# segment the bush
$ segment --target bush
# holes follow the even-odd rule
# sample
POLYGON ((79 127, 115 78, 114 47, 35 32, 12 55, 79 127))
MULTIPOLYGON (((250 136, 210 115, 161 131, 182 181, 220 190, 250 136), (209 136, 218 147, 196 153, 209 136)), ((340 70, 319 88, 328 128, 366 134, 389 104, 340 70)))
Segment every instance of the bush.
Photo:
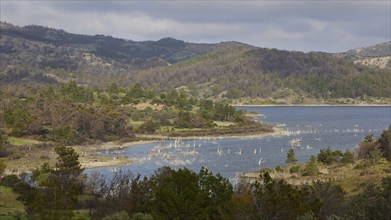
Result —
POLYGON ((370 151, 368 156, 366 160, 367 164, 370 165, 374 165, 378 163, 382 156, 381 152, 379 148, 375 148, 374 150, 370 151))
POLYGON ((317 157, 318 161, 319 161, 325 164, 329 165, 335 162, 339 162, 343 154, 342 152, 338 150, 334 151, 329 147, 325 149, 321 149, 320 152, 317 157))
POLYGON ((124 211, 117 212, 110 215, 106 216, 101 220, 130 220, 130 218, 127 212, 123 210, 124 211))
POLYGON ((290 171, 291 174, 295 173, 299 173, 300 171, 300 166, 292 166, 289 171, 290 171))
POLYGON ((388 159, 389 160, 391 160, 391 124, 388 129, 384 130, 380 137, 378 141, 380 145, 379 147, 384 157, 388 159))
POLYGON ((364 138, 364 140, 358 145, 357 152, 358 158, 363 159, 365 159, 369 157, 370 152, 374 150, 379 147, 379 143, 375 141, 373 135, 369 135, 364 138))
POLYGON ((284 161, 287 163, 295 163, 297 161, 295 157, 295 153, 294 149, 291 148, 287 153, 287 159, 284 161))
POLYGON ((303 215, 296 218, 296 220, 316 220, 318 219, 312 211, 308 211, 310 212, 307 212, 303 215))
POLYGON ((306 166, 303 174, 306 176, 313 176, 318 174, 319 172, 319 170, 317 166, 317 160, 315 156, 311 156, 310 160, 307 164, 306 166))
POLYGON ((12 188, 15 184, 21 181, 16 175, 12 174, 13 175, 8 175, 3 177, 0 182, 0 185, 10 187, 12 188))
POLYGON ((357 164, 354 169, 357 169, 361 170, 365 168, 366 167, 362 164, 357 164))
POLYGON ((153 133, 159 128, 159 124, 151 120, 148 120, 146 121, 141 125, 140 130, 142 132, 149 133, 153 133))
POLYGON ((5 161, 4 163, 5 159, 0 158, 0 175, 1 175, 5 172, 6 166, 5 161))
POLYGON ((342 157, 341 162, 346 164, 349 163, 354 163, 354 154, 350 151, 346 150, 342 157))
POLYGON ((153 219, 152 215, 148 214, 140 213, 136 213, 132 216, 132 220, 153 220, 153 219))
POLYGON ((278 172, 283 172, 283 168, 282 167, 278 165, 277 167, 276 165, 275 171, 278 172))

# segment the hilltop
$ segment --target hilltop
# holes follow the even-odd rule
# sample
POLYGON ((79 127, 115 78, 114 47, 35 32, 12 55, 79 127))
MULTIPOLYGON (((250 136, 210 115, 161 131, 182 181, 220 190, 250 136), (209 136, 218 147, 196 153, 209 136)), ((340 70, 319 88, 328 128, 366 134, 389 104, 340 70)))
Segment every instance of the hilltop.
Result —
POLYGON ((391 41, 387 42, 370 46, 369 47, 359 48, 347 51, 344 55, 345 56, 353 60, 355 64, 359 64, 371 67, 377 67, 379 68, 391 70, 391 41))

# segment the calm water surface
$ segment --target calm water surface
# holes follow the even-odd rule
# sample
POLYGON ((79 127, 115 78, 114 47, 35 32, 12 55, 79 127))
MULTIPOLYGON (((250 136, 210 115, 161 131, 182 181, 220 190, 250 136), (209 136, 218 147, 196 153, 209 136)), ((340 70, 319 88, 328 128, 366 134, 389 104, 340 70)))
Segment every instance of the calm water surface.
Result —
POLYGON ((124 149, 101 152, 102 155, 113 156, 128 156, 137 162, 121 167, 87 169, 85 173, 99 172, 105 174, 110 174, 121 169, 148 176, 152 174, 157 168, 167 165, 173 168, 179 168, 186 167, 198 172, 201 167, 205 166, 214 173, 219 173, 232 180, 239 174, 246 172, 258 170, 265 167, 273 168, 278 165, 285 165, 286 153, 289 148, 294 147, 297 160, 301 162, 307 161, 311 155, 317 155, 321 149, 329 146, 335 149, 344 150, 353 150, 357 143, 361 141, 366 135, 371 134, 378 136, 391 124, 391 106, 373 107, 316 107, 291 106, 287 107, 236 107, 239 109, 261 113, 256 119, 280 128, 286 132, 278 136, 226 139, 184 140, 173 140, 150 144, 139 145, 124 149))

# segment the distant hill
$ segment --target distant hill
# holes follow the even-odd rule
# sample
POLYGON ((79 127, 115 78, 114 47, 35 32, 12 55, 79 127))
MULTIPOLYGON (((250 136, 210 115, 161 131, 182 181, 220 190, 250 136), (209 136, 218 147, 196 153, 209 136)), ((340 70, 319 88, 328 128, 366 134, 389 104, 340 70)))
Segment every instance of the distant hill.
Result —
POLYGON ((225 42, 217 44, 203 44, 189 43, 171 38, 166 38, 156 41, 145 41, 139 42, 100 35, 93 36, 68 33, 62 30, 33 25, 22 27, 15 26, 1 21, 0 25, 1 35, 0 46, 0 53, 1 57, 0 66, 2 70, 6 69, 10 65, 22 65, 34 68, 38 71, 44 69, 53 72, 57 70, 72 72, 98 74, 96 73, 108 74, 125 73, 140 69, 170 65, 182 60, 188 59, 208 52, 227 48, 249 46, 238 42, 225 42))
POLYGON ((354 49, 348 51, 343 55, 351 59, 357 64, 359 64, 371 67, 378 67, 382 69, 387 69, 391 70, 391 41, 383 43, 367 47, 354 49))
POLYGON ((391 41, 387 42, 386 42, 379 44, 373 45, 368 47, 353 49, 346 52, 345 55, 348 56, 358 59, 363 58, 383 57, 387 56, 391 56, 391 41))
POLYGON ((306 53, 256 47, 238 42, 225 42, 214 44, 202 44, 190 43, 168 37, 157 41, 134 41, 99 35, 94 36, 73 34, 61 30, 34 25, 22 27, 15 26, 1 21, 0 26, 0 80, 1 84, 36 83, 54 84, 66 81, 74 81, 80 84, 95 86, 107 86, 114 83, 124 86, 136 83, 161 91, 181 88, 198 97, 211 98, 258 98, 279 100, 294 97, 294 103, 300 103, 303 97, 322 98, 353 98, 369 96, 382 97, 391 97, 391 89, 387 80, 389 76, 389 63, 384 66, 378 65, 366 65, 363 59, 387 59, 387 51, 390 46, 390 42, 339 54, 332 54, 317 52, 306 53))

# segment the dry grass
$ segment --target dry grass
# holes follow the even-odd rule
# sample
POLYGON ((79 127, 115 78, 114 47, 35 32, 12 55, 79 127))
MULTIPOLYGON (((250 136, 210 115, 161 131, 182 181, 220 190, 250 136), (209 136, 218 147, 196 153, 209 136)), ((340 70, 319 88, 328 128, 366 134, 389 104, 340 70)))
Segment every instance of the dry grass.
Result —
POLYGON ((139 129, 144 122, 145 121, 129 121, 129 125, 130 123, 134 129, 139 129))
POLYGON ((227 127, 236 125, 237 124, 233 122, 221 121, 214 121, 215 124, 219 127, 227 127))
POLYGON ((8 137, 8 140, 10 144, 14 146, 18 146, 31 145, 38 144, 42 143, 42 142, 32 139, 16 137, 8 137))

